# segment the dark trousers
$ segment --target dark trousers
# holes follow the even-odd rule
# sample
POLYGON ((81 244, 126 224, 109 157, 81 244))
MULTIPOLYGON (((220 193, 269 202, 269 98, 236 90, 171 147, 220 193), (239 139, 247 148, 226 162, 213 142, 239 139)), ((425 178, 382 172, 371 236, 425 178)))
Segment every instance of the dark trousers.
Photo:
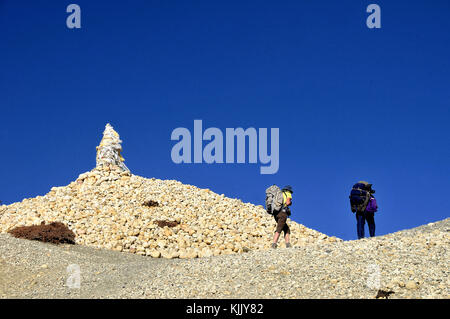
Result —
POLYGON ((357 231, 358 239, 364 238, 364 233, 365 221, 367 221, 369 230, 370 237, 374 237, 375 235, 375 228, 374 213, 366 212, 358 212, 356 213, 357 225, 357 231))
POLYGON ((285 236, 286 234, 290 234, 290 229, 286 222, 287 222, 288 214, 287 215, 286 211, 283 210, 278 213, 279 214, 274 215, 275 220, 277 223, 276 232, 280 233, 281 235, 281 232, 284 232, 285 236))

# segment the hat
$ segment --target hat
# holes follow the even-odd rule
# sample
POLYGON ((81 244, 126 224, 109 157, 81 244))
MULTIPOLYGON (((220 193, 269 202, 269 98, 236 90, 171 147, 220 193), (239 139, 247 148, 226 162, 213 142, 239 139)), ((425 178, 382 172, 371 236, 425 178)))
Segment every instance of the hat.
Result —
POLYGON ((283 187, 282 191, 290 191, 288 192, 293 193, 292 187, 290 185, 286 185, 288 186, 283 187))

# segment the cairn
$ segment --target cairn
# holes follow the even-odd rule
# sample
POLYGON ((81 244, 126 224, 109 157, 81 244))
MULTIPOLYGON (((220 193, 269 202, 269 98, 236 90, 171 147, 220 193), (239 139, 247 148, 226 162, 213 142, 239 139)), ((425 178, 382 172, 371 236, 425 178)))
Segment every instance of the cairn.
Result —
POLYGON ((112 165, 117 166, 123 171, 129 171, 129 170, 124 163, 124 159, 121 154, 122 148, 121 144, 122 142, 119 135, 113 128, 108 122, 103 133, 103 137, 101 141, 99 146, 97 146, 96 167, 99 168, 112 165))

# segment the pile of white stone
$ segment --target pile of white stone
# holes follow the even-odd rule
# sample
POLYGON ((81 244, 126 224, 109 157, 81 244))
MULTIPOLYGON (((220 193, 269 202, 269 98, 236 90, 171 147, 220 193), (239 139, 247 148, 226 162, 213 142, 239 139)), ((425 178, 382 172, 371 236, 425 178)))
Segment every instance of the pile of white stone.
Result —
MULTIPOLYGON (((56 221, 66 224, 76 235, 76 244, 116 250, 154 257, 177 258, 194 258, 246 252, 257 249, 269 249, 275 228, 275 221, 262 207, 220 195, 206 189, 202 189, 173 180, 149 179, 134 175, 123 165, 123 159, 120 155, 121 145, 117 145, 118 135, 108 124, 105 132, 115 137, 98 146, 97 167, 93 170, 80 175, 75 181, 64 187, 53 187, 48 194, 6 206, 0 206, 0 232, 6 232, 12 228, 56 221), (103 153, 102 147, 113 144, 108 151, 103 153), (165 222, 169 222, 169 226, 164 226, 165 222)), ((307 245, 311 243, 341 241, 335 237, 330 237, 292 221, 288 221, 291 228, 291 243, 295 246, 307 245)))
POLYGON ((112 126, 108 123, 105 128, 102 139, 99 146, 97 146, 96 166, 99 168, 112 165, 117 166, 123 171, 129 171, 129 170, 124 163, 124 159, 121 154, 122 148, 121 144, 122 142, 120 139, 119 134, 114 130, 112 126))

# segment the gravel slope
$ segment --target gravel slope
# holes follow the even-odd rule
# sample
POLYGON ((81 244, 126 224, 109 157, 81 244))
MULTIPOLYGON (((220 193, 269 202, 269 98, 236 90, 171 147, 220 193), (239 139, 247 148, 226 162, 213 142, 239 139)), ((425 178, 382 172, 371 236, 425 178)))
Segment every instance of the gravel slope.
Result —
POLYGON ((378 288, 394 291, 389 298, 449 298, 450 277, 449 270, 450 217, 442 221, 387 235, 363 240, 313 244, 289 249, 281 248, 274 250, 255 250, 245 253, 190 259, 176 259, 154 258, 127 253, 76 245, 59 246, 14 238, 7 234, 0 234, 0 298, 7 298, 375 298, 378 288), (69 275, 66 270, 69 264, 78 264, 81 270, 81 287, 71 289, 65 285, 69 275))

